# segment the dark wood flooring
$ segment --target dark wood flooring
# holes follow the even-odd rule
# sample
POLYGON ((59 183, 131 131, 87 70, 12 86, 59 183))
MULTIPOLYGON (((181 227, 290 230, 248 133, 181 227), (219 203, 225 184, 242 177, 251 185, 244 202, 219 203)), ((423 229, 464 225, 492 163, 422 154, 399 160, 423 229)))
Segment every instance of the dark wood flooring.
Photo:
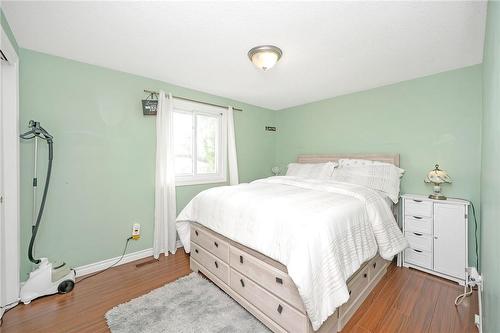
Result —
MULTIPOLYGON (((55 333, 62 332, 68 333, 75 332, 109 332, 103 315, 112 307, 144 294, 189 273, 189 257, 181 250, 174 255, 163 257, 157 262, 136 266, 138 264, 147 262, 151 259, 145 259, 119 266, 81 282, 70 294, 49 296, 35 300, 29 305, 19 305, 5 314, 0 329, 0 333, 33 332, 55 333)), ((391 265, 387 274, 366 300, 342 332, 368 333, 373 332, 478 332, 473 323, 474 314, 478 312, 477 296, 475 292, 458 307, 454 306, 454 299, 463 289, 454 283, 417 271, 391 265)))

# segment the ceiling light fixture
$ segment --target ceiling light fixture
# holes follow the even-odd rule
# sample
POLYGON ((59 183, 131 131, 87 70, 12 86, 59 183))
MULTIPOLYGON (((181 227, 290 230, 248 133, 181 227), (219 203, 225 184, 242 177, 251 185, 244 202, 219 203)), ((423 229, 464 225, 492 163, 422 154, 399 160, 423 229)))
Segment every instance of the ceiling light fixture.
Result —
POLYGON ((271 45, 260 45, 262 46, 257 46, 249 50, 248 55, 249 58, 256 67, 265 71, 273 67, 280 59, 283 53, 281 49, 275 46, 271 45))

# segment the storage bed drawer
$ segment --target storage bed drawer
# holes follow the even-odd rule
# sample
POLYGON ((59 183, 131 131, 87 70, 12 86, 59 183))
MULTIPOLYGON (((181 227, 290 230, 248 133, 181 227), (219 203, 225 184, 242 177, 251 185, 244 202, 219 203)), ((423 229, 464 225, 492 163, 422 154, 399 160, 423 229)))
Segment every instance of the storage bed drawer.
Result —
POLYGON ((191 241, 191 254, 192 258, 196 260, 200 264, 215 275, 226 284, 229 284, 229 265, 223 262, 218 258, 214 256, 197 244, 191 241))
POLYGON ((192 224, 191 227, 191 241, 203 247, 211 253, 216 256, 223 261, 228 264, 229 262, 229 244, 224 240, 216 236, 214 233, 205 231, 204 229, 192 224))
POLYGON ((350 312, 351 308, 353 304, 362 293, 365 288, 367 287, 370 280, 370 273, 371 275, 370 269, 371 265, 367 265, 359 271, 352 280, 349 281, 347 285, 348 286, 349 294, 350 295, 348 301, 342 305, 339 309, 339 316, 342 317, 347 313, 350 312))
POLYGON ((230 284, 231 288, 248 301, 255 306, 270 318, 285 329, 288 332, 307 332, 309 323, 308 318, 293 307, 276 297, 253 281, 235 270, 231 268, 230 284))
POLYGON ((370 269, 370 279, 373 279, 382 270, 388 265, 389 265, 389 261, 385 260, 381 257, 377 255, 370 261, 369 265, 370 269))
POLYGON ((293 281, 286 273, 248 254, 233 246, 230 246, 230 266, 234 268, 259 284, 269 291, 283 299, 304 313, 305 313, 303 302, 293 281))

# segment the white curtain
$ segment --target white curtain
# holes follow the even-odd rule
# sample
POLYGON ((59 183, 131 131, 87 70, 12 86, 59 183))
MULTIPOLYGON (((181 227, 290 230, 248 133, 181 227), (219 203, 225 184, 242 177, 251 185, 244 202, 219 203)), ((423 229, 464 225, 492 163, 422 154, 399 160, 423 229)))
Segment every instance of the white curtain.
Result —
POLYGON ((155 184, 155 220, 153 249, 154 257, 158 258, 161 252, 168 256, 168 252, 176 253, 176 229, 175 225, 176 213, 175 171, 174 162, 173 125, 173 102, 171 93, 167 99, 164 91, 160 91, 157 110, 156 123, 156 161, 155 184))
POLYGON ((238 172, 237 156, 236 151, 236 142, 234 124, 234 111, 232 107, 228 107, 227 123, 227 129, 228 133, 227 137, 228 141, 228 158, 229 180, 229 185, 235 185, 239 183, 238 172))

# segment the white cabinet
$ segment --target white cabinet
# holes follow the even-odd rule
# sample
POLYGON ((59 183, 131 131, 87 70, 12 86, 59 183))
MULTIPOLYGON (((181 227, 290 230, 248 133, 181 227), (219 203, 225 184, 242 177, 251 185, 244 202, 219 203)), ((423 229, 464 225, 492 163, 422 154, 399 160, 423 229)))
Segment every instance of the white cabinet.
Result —
POLYGON ((468 264, 467 232, 468 228, 468 201, 459 199, 434 200, 424 196, 403 194, 402 218, 404 234, 409 243, 409 247, 403 252, 403 266, 422 270, 457 282, 463 285, 466 279, 466 268, 468 264))

